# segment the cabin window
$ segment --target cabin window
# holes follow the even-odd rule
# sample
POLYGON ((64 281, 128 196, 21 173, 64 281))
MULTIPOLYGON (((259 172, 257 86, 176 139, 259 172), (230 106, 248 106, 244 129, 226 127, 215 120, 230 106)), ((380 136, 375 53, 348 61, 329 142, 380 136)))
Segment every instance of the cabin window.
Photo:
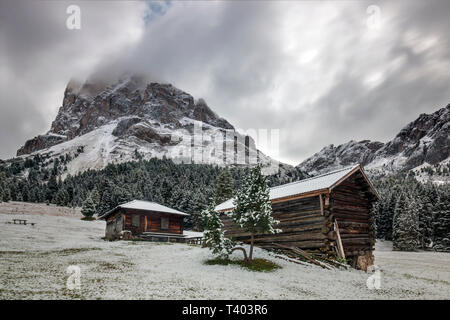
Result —
POLYGON ((169 227, 169 218, 167 217, 162 217, 161 220, 161 229, 168 229, 169 227))
POLYGON ((131 218, 132 226, 135 227, 139 227, 140 225, 140 216, 136 214, 132 214, 131 218))

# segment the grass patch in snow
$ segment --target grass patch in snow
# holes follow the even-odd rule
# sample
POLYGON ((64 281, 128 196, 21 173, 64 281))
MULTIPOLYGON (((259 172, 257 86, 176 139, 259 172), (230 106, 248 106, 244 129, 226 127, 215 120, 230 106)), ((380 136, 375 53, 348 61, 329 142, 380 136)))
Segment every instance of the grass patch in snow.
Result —
POLYGON ((82 217, 81 220, 86 221, 93 221, 98 220, 94 217, 82 217))
POLYGON ((47 251, 42 251, 38 253, 42 255, 52 254, 61 255, 59 256, 74 255, 79 253, 90 252, 88 251, 102 250, 101 248, 91 247, 88 247, 84 248, 69 248, 57 250, 47 251))
POLYGON ((270 272, 275 270, 281 268, 280 266, 276 264, 271 261, 264 259, 253 259, 252 262, 246 262, 243 260, 235 260, 219 258, 213 258, 215 259, 206 260, 205 263, 207 265, 238 265, 250 271, 261 272, 270 272))

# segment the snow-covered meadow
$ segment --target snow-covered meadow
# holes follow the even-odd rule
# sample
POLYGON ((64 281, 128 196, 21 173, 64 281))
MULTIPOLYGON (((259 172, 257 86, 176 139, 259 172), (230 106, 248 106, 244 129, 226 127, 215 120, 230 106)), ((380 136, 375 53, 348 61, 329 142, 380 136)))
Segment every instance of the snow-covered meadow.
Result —
POLYGON ((14 214, 0 214, 0 299, 7 299, 446 299, 450 298, 450 253, 418 252, 414 253, 392 252, 388 242, 377 244, 376 263, 381 273, 381 285, 379 290, 369 290, 365 284, 370 274, 355 270, 325 270, 312 265, 292 263, 275 257, 272 253, 257 249, 255 257, 263 257, 279 264, 283 268, 272 272, 252 272, 235 265, 222 266, 216 265, 209 266, 202 263, 211 257, 209 251, 193 245, 130 241, 109 242, 102 240, 105 225, 103 221, 82 221, 75 217, 14 214), (68 278, 67 267, 77 265, 81 270, 81 289, 70 290, 65 286, 68 278), (38 224, 34 226, 6 224, 14 218, 27 219, 38 224))

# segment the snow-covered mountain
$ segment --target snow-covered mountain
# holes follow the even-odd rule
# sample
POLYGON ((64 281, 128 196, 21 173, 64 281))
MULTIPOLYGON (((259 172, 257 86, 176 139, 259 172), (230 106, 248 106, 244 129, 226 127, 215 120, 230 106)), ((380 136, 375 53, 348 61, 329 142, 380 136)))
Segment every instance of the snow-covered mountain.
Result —
POLYGON ((374 171, 394 172, 422 168, 447 163, 449 158, 450 104, 431 114, 422 114, 414 121, 405 126, 392 140, 386 143, 366 140, 362 141, 351 141, 338 146, 331 145, 327 146, 297 166, 301 170, 314 175, 323 173, 357 163, 364 165, 367 170, 374 171))
POLYGON ((258 151, 252 138, 238 133, 230 123, 213 112, 202 98, 195 102, 193 97, 169 84, 149 83, 142 76, 127 76, 112 84, 107 85, 96 82, 88 82, 81 84, 71 81, 66 88, 62 105, 48 132, 29 140, 17 151, 17 156, 24 157, 33 156, 38 153, 53 158, 69 157, 70 161, 67 165, 67 173, 72 174, 89 169, 100 169, 111 163, 126 162, 140 158, 165 157, 185 162, 227 164, 251 164, 257 161, 265 166, 278 169, 278 162, 258 151))

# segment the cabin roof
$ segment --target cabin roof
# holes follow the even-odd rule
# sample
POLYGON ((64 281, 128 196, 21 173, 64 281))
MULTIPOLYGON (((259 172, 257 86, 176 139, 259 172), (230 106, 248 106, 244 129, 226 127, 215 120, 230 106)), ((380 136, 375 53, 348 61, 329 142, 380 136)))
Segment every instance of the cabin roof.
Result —
MULTIPOLYGON (((379 197, 375 189, 367 177, 359 164, 353 166, 333 171, 310 178, 274 187, 269 189, 269 199, 274 200, 286 198, 290 198, 293 196, 301 195, 316 192, 328 192, 355 172, 359 170, 367 182, 373 194, 378 198, 379 197)), ((224 211, 234 208, 233 199, 230 199, 216 206, 215 211, 224 211)))
POLYGON ((171 214, 178 215, 188 216, 189 214, 176 210, 154 202, 145 201, 141 200, 134 200, 120 205, 100 216, 99 219, 104 219, 117 210, 121 208, 124 209, 133 209, 145 211, 150 211, 167 213, 171 214))

